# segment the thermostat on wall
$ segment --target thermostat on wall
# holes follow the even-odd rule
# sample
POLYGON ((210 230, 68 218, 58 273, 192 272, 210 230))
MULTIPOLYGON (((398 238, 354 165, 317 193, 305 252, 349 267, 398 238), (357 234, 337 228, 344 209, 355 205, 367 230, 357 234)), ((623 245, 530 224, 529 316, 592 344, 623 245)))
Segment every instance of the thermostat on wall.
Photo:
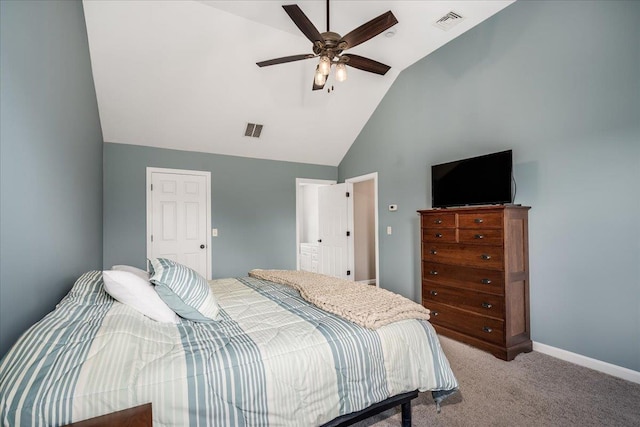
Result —
POLYGON ((389 207, 389 211, 397 211, 398 206, 395 204, 390 204, 389 207))

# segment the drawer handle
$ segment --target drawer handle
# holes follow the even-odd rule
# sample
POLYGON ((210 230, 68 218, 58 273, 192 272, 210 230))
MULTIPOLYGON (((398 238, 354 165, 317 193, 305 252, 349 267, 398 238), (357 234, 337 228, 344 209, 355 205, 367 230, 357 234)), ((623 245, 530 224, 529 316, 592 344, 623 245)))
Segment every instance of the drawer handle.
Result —
POLYGON ((475 234, 474 237, 476 239, 483 239, 484 237, 484 235, 480 234, 475 234))
POLYGON ((441 238, 444 236, 440 233, 436 233, 435 236, 437 238, 441 238))
POLYGON ((492 332, 492 328, 485 326, 484 326, 482 330, 487 333, 491 333, 492 332))
POLYGON ((432 296, 437 296, 438 294, 438 292, 434 290, 431 290, 430 293, 432 296))
POLYGON ((430 273, 428 274, 433 275, 438 275, 438 271, 434 270, 432 270, 428 272, 430 273))
POLYGON ((483 302, 482 305, 483 308, 490 309, 492 308, 492 304, 491 303, 483 302))
POLYGON ((482 284, 491 284, 492 282, 491 280, 487 278, 483 278, 481 281, 482 284))
POLYGON ((430 253, 433 255, 436 255, 437 254, 437 250, 433 249, 431 251, 430 249, 430 253))
POLYGON ((431 311, 431 315, 434 315, 432 316, 436 317, 440 314, 439 313, 438 311, 431 311))
POLYGON ((481 218, 478 218, 474 219, 474 222, 478 224, 479 224, 483 223, 483 219, 481 218))
POLYGON ((482 254, 481 257, 483 260, 490 260, 491 258, 491 256, 487 254, 482 254))
POLYGON ((433 221, 435 222, 433 223, 438 224, 442 224, 442 220, 441 219, 437 219, 433 221))

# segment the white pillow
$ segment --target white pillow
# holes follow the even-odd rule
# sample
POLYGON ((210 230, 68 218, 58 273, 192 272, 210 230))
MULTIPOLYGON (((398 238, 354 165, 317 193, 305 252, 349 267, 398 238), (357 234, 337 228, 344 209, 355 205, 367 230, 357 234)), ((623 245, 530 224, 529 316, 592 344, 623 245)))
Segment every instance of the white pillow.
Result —
POLYGON ((115 299, 124 304, 128 305, 148 317, 156 321, 166 323, 178 323, 179 319, 175 312, 169 308, 165 302, 158 296, 150 282, 129 271, 108 270, 103 272, 104 289, 108 293, 115 299))
POLYGON ((111 269, 113 270, 130 272, 140 277, 146 281, 148 281, 150 276, 150 274, 146 271, 132 266, 126 265, 114 265, 111 269))

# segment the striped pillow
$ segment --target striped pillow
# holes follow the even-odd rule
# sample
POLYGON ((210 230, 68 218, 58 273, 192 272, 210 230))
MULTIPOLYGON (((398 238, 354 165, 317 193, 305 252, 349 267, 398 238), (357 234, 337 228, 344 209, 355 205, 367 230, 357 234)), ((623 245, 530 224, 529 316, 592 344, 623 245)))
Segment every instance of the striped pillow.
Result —
POLYGON ((219 312, 219 306, 206 280, 195 271, 181 264, 165 258, 156 258, 150 260, 151 271, 150 282, 155 285, 154 289, 165 303, 180 316, 186 319, 198 322, 209 322, 215 320, 219 312))

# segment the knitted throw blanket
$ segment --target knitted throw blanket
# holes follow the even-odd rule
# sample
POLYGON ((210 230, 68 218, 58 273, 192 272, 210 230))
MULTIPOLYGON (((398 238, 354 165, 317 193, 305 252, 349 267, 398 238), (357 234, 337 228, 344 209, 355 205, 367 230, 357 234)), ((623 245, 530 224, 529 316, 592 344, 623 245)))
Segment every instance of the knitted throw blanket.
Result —
POLYGON ((328 312, 335 314, 369 329, 375 329, 390 323, 406 319, 429 319, 429 310, 418 304, 398 294, 377 287, 328 276, 305 271, 281 270, 268 270, 254 269, 249 272, 249 276, 256 278, 290 286, 298 290, 305 300, 328 312))

